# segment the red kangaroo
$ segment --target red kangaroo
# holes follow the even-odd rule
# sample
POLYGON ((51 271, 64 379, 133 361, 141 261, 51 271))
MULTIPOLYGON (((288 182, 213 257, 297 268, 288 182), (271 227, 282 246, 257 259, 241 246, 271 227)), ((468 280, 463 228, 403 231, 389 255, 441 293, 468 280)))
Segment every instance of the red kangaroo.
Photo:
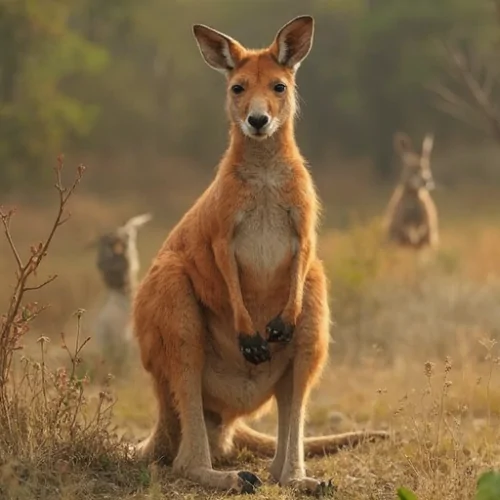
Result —
POLYGON ((325 273, 316 252, 318 200, 311 176, 294 138, 294 120, 296 109, 295 73, 310 50, 313 37, 313 18, 300 15, 281 28, 272 44, 264 50, 249 50, 230 37, 200 24, 192 28, 201 53, 207 64, 225 75, 227 84, 227 112, 230 123, 230 142, 213 181, 170 233, 137 291, 134 308, 134 325, 144 367, 152 376, 159 409, 157 423, 149 438, 138 446, 144 457, 173 461, 173 471, 204 486, 240 492, 254 492, 262 481, 249 471, 214 471, 211 460, 226 458, 244 447, 261 456, 274 457, 270 466, 271 476, 282 485, 318 494, 327 491, 332 484, 306 476, 304 455, 321 455, 369 439, 388 437, 386 432, 371 431, 304 439, 304 415, 309 394, 327 361, 330 323, 325 273), (274 396, 278 404, 278 439, 253 430, 240 419, 266 410, 274 396))

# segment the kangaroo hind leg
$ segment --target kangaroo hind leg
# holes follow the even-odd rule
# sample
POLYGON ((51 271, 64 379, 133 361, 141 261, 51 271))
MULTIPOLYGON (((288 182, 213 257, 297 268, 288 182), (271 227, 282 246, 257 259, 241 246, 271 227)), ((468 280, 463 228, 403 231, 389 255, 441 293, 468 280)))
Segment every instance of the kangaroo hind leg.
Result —
POLYGON ((205 356, 204 348, 205 332, 203 313, 195 295, 194 289, 181 259, 175 253, 166 253, 150 271, 138 290, 135 305, 135 326, 141 349, 142 362, 153 376, 160 405, 160 414, 156 431, 157 437, 162 435, 161 424, 167 421, 161 413, 164 408, 161 398, 171 396, 180 424, 180 440, 173 464, 175 472, 203 486, 243 493, 253 492, 261 482, 254 474, 244 471, 215 471, 212 467, 207 429, 204 417, 202 395, 202 379, 205 356))
POLYGON ((317 260, 311 268, 305 282, 303 308, 298 320, 294 340, 295 344, 295 355, 290 368, 276 387, 276 397, 278 405, 279 430, 276 452, 271 468, 272 475, 277 478, 282 486, 291 486, 306 493, 321 495, 333 492, 332 482, 324 482, 307 476, 305 468, 304 453, 304 429, 305 413, 310 391, 324 367, 327 358, 329 337, 329 314, 326 279, 321 264, 317 260))

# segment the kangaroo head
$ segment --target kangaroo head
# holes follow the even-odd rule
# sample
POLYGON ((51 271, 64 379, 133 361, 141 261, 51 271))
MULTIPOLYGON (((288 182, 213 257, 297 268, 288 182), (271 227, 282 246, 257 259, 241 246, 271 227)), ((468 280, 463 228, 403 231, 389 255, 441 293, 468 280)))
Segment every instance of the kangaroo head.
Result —
POLYGON ((284 25, 278 32, 273 42, 267 48, 258 50, 248 49, 232 38, 204 25, 194 25, 193 32, 204 60, 211 67, 226 75, 227 89, 226 108, 230 121, 246 136, 260 141, 270 137, 286 124, 292 121, 297 109, 295 90, 295 77, 297 69, 308 54, 312 45, 314 26, 313 18, 309 16, 299 16, 284 25))
POLYGON ((113 231, 107 233, 101 236, 97 242, 98 249, 97 260, 97 266, 107 286, 114 289, 125 289, 131 279, 134 280, 139 269, 139 259, 136 240, 138 229, 152 219, 151 214, 142 214, 131 218, 113 231))
POLYGON ((394 146, 395 150, 400 156, 402 163, 401 183, 405 188, 413 191, 417 191, 421 189, 432 190, 434 187, 434 182, 430 165, 430 155, 432 150, 434 138, 432 134, 426 134, 423 140, 422 149, 420 154, 415 151, 409 137, 405 133, 399 132, 394 135, 394 146))

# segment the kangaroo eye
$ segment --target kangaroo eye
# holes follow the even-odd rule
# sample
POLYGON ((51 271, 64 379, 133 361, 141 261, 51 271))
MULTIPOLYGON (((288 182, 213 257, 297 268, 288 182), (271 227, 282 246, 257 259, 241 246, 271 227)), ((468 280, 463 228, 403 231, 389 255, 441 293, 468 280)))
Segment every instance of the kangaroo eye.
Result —
POLYGON ((279 83, 274 86, 274 91, 278 93, 283 93, 286 89, 286 85, 282 84, 283 83, 279 83))
POLYGON ((244 87, 236 84, 231 87, 232 92, 237 95, 242 93, 244 91, 244 87))

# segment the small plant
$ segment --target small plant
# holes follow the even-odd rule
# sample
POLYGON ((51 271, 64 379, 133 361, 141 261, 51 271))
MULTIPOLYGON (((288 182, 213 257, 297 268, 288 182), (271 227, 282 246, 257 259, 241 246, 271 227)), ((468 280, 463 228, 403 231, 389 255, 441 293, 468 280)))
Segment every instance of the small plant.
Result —
POLYGON ((477 486, 476 491, 475 500, 496 500, 500 499, 500 472, 496 471, 489 471, 482 474, 479 478, 477 482, 477 486))
POLYGON ((398 499, 401 500, 418 500, 417 496, 410 490, 402 487, 397 490, 398 499))

